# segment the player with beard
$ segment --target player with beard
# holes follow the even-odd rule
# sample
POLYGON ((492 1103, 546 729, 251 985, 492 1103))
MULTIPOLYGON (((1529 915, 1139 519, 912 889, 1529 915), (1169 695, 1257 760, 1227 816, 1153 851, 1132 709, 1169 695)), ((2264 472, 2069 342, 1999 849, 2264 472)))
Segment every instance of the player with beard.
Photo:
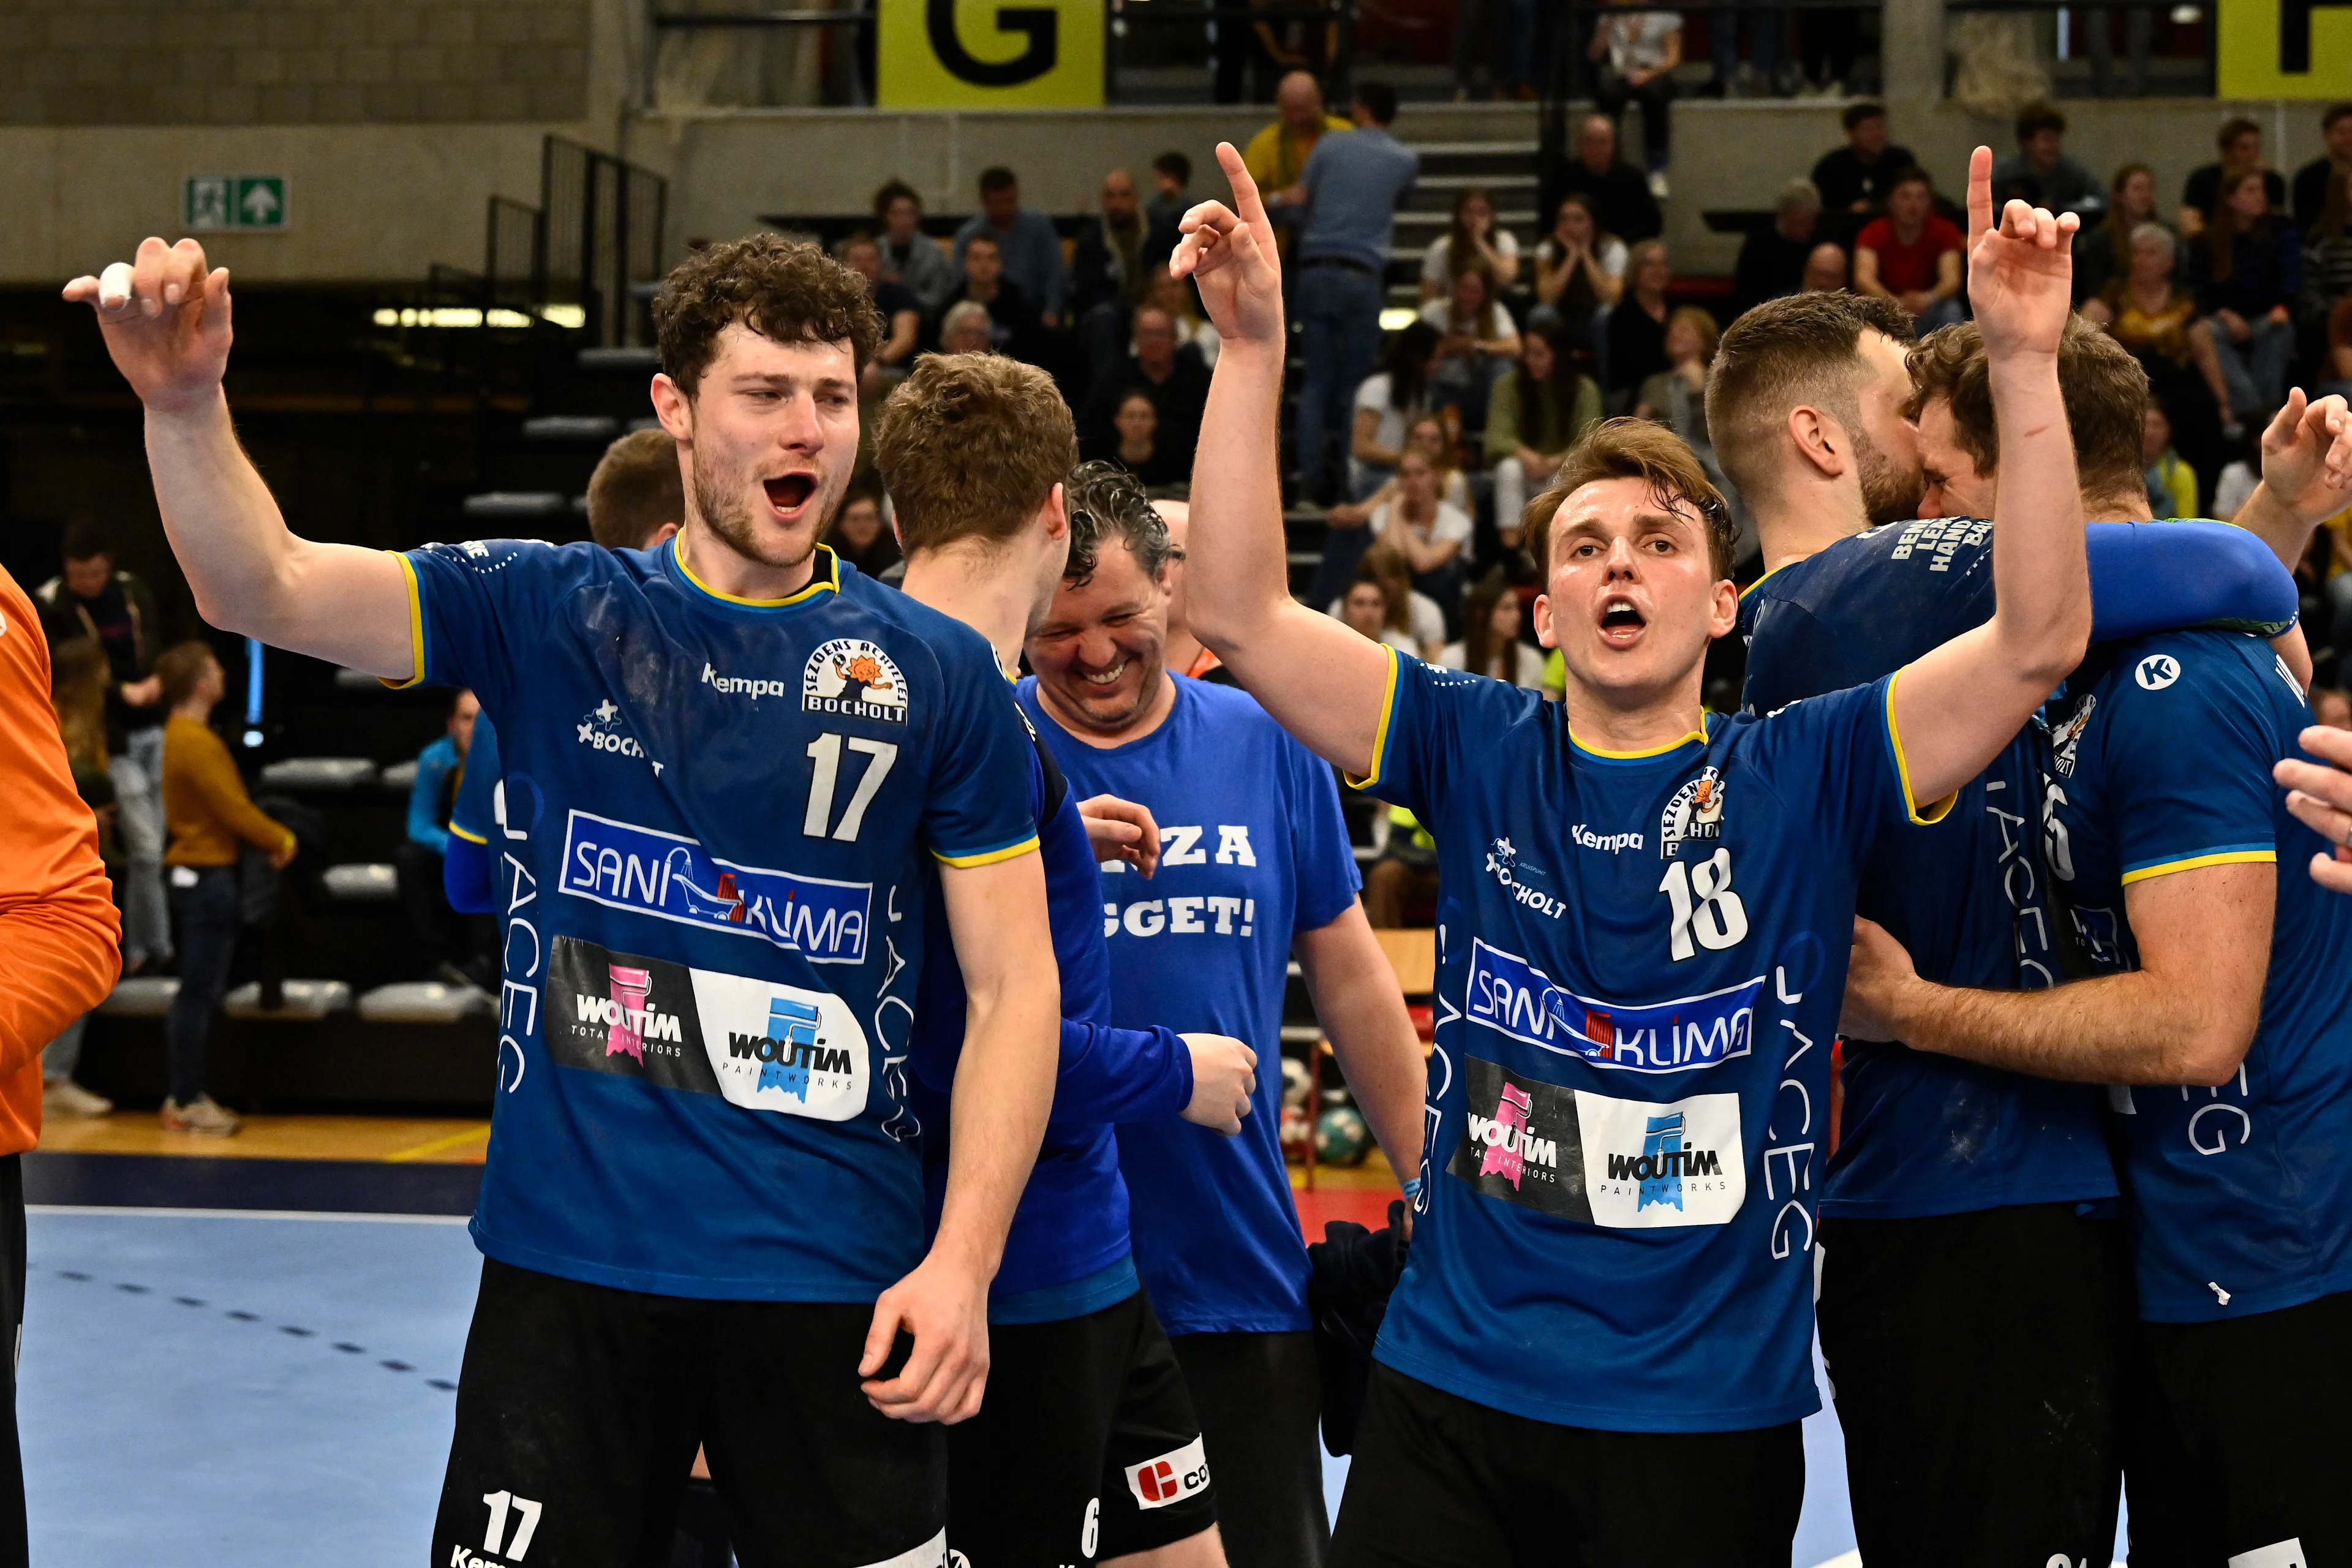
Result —
POLYGON ((211 623, 386 678, 472 687, 499 726, 507 790, 500 1088, 473 1234, 486 1256, 432 1552, 436 1563, 635 1563, 661 1552, 697 1442, 706 1446, 744 1563, 939 1564, 945 1555, 946 1433, 982 1403, 988 1288, 1048 1111, 1058 1005, 1029 784, 1030 745, 983 637, 840 564, 814 536, 846 486, 857 442, 857 377, 880 332, 864 280, 812 247, 762 235, 703 249, 672 271, 654 306, 661 368, 650 394, 687 476, 685 527, 657 552, 506 540, 384 552, 295 537, 236 439, 221 384, 231 341, 229 281, 194 242, 143 241, 135 261, 68 284, 66 299, 93 305, 112 359, 145 405, 148 456, 167 534, 211 623), (944 1213, 926 1254, 920 1159, 903 1085, 904 1037, 923 959, 932 863, 970 1000, 944 1213))
MULTIPOLYGON (((1113 1022, 1213 1030, 1249 1041, 1269 1065, 1277 1058, 1288 962, 1295 953, 1323 1030, 1370 1127, 1400 1173, 1411 1175, 1420 1160, 1422 1054, 1391 970, 1358 901, 1359 879, 1330 771, 1284 733, 1246 694, 1164 668, 1171 549, 1165 526, 1131 475, 1100 463, 1082 468, 1070 483, 1071 550, 1063 584, 1026 647, 1035 676, 1020 683, 1020 699, 1075 789, 1135 801, 1157 818, 1157 870, 1105 860, 1100 913, 1110 955, 1113 1022)), ((1328 1540, 1318 1436, 1319 1382, 1307 1299, 1307 1262, 1279 1140, 1280 1074, 1264 1070, 1238 1139, 1164 1120, 1118 1127, 1119 1166, 1131 1197, 1135 1263, 1173 1347, 1200 1418, 1226 1555, 1239 1568, 1313 1568, 1328 1540)))
MULTIPOLYGON (((1801 1418, 1819 1406, 1810 1360, 1815 1191, 1846 939, 1867 855, 1948 810, 1948 799, 2004 748, 2084 646, 2089 584, 2056 357, 2069 295, 2068 220, 2011 203, 1995 230, 1986 150, 1977 152, 1971 187, 1970 299, 1995 350, 1994 391, 2013 439, 2000 478, 1996 616, 1885 678, 1762 717, 1706 715, 1699 700, 1706 644, 1737 625, 1729 519, 1688 447, 1651 425, 1615 421, 1580 442, 1525 521, 1544 584, 1535 624, 1567 668, 1562 704, 1396 655, 1293 603, 1286 591, 1274 445, 1263 415, 1279 389, 1285 338, 1278 267, 1257 195, 1230 149, 1220 148, 1240 209, 1194 208, 1173 266, 1194 276, 1222 338, 1192 506, 1194 628, 1283 723, 1379 796, 1412 809, 1440 846, 1441 979, 1427 1181, 1409 1263, 1382 1324, 1334 1554, 1344 1564, 1533 1563, 1786 1564, 1802 1496, 1801 1418)), ((1851 442, 1840 439, 1839 484, 1859 495, 1851 442)))
MULTIPOLYGON (((1837 1392, 1857 1534, 1865 1553, 1907 1562, 1965 1563, 2095 1554, 2112 1544, 2116 1468, 2115 1400, 2126 1279, 2095 1094, 1885 1044, 1848 1041, 1841 1138, 1823 1198, 1821 1334, 1837 1392)), ((1961 403, 1989 435, 1992 416, 1989 368, 1974 327, 1946 329, 1915 349, 1898 384, 1897 321, 1875 301, 1807 295, 1761 305, 1727 331, 1709 389, 1720 457, 1752 507, 1770 573, 1744 596, 1751 713, 1880 676, 1990 615, 1990 526, 1980 519, 1864 530, 1870 521, 1842 451, 1840 417, 1862 381, 1910 411, 1965 382, 1961 403), (1966 377, 1948 351, 1967 343, 1966 377)), ((2293 583, 2254 534, 2210 522, 2131 527, 2147 510, 2137 445, 2146 375, 2113 341, 2070 318, 2057 353, 2088 532, 2096 628, 2216 620, 2278 626, 2294 616, 2293 583)), ((1927 972, 1958 984, 2046 987, 2061 975, 2055 918, 2037 847, 2042 745, 2030 727, 1967 789, 1943 826, 1884 843, 1865 868, 1861 910, 1906 934, 1927 972)), ((1979 509, 1992 500, 1990 478, 1967 493, 1979 509)))
MULTIPOLYGON (((1034 733, 1030 794, 1040 830, 1064 1013, 1053 1119, 1014 1218, 989 1300, 993 1381, 980 1414, 950 1433, 950 1550, 979 1567, 1146 1559, 1160 1568, 1223 1568, 1200 1427, 1167 1338, 1138 1281, 1113 1124, 1178 1119, 1234 1135, 1251 1110, 1255 1053, 1228 1035, 1113 1026, 1097 854, 1075 794, 1034 733)), ((925 356, 884 406, 874 447, 907 562, 904 592, 986 636, 1003 668, 1017 668, 1025 637, 1051 605, 1070 547, 1063 480, 1077 458, 1072 416, 1049 374, 998 355, 925 356)), ((963 988, 936 912, 911 1043, 915 1108, 926 1129, 927 1190, 936 1207, 953 1153, 946 1114, 962 1039, 963 988)))

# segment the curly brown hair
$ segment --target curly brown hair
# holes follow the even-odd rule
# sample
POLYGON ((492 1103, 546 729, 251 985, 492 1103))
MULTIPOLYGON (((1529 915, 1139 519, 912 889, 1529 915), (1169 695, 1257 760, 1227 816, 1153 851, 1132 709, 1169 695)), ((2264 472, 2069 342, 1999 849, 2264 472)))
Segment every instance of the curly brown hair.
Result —
POLYGON ((876 431, 875 463, 893 500, 899 539, 908 555, 971 538, 992 542, 1010 539, 1026 526, 1078 460, 1073 417, 1053 378, 1046 372, 997 354, 925 355, 886 402, 876 431))
POLYGON ((849 344, 860 374, 882 342, 883 324, 865 278, 827 256, 820 246, 761 233, 705 247, 688 257, 667 275, 653 305, 659 366, 691 397, 725 328, 737 322, 778 343, 849 344))

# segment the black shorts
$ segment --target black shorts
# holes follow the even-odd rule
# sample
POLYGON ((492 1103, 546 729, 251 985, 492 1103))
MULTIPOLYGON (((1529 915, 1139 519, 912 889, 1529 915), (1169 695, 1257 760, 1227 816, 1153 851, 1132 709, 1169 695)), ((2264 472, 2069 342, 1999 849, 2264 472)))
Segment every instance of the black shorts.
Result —
POLYGON ((1818 1331, 1843 1431, 1858 1550, 1874 1568, 1980 1568, 1989 1564, 2109 1562, 2120 1486, 2116 1390, 2133 1310, 2127 1237, 2120 1219, 2084 1216, 2069 1202, 1926 1217, 1822 1220, 1818 1331))
POLYGON ((1333 1543, 1334 1568, 1788 1568, 1804 1491, 1804 1454, 1799 1423, 1749 1431, 1679 1434, 1606 1432, 1548 1423, 1484 1406, 1374 1363, 1333 1543))
POLYGON ((989 1383, 981 1413, 950 1429, 949 1544, 974 1568, 1048 1568, 1108 1559, 1181 1542, 1213 1526, 1217 1515, 1200 1427, 1174 1356, 1145 1295, 1139 1290, 1124 1300, 1078 1318, 1035 1324, 991 1326, 989 1383))
POLYGON ((2125 1405, 2129 1415, 2125 1449, 2132 1568, 2336 1568, 2352 1563, 2352 1438, 2343 1414, 2352 1404, 2352 1294, 2336 1294, 2304 1304, 2238 1319, 2200 1323, 2144 1323, 2126 1380, 2125 1405))
POLYGON ((1229 1568, 1320 1568, 1329 1545, 1329 1518, 1325 1500, 1319 1433, 1321 1382, 1313 1333, 1298 1332, 1220 1332, 1174 1335, 1171 1341, 1202 1425, 1207 1455, 1216 1479, 1218 1524, 1229 1568))
MULTIPOLYGON (((733 1547, 743 1568, 791 1563, 795 1568, 940 1568, 946 1551, 948 1439, 943 1426, 895 1421, 876 1412, 861 1393, 857 1367, 873 1309, 864 1305, 688 1300, 590 1285, 486 1260, 457 1392, 455 1436, 434 1535, 432 1568, 633 1568, 667 1563, 679 1498, 699 1443, 731 1520, 733 1547)), ((911 1345, 904 1335, 881 1375, 892 1376, 911 1345)))

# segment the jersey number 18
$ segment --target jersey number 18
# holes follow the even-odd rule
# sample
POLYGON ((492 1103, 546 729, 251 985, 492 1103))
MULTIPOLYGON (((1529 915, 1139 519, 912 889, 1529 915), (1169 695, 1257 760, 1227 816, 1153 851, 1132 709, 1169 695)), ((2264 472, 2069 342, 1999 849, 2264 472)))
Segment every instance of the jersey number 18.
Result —
POLYGON ((1734 947, 1747 936, 1749 925, 1741 899, 1731 888, 1732 869, 1729 848, 1718 847, 1711 858, 1692 865, 1677 859, 1669 863, 1659 889, 1670 902, 1670 952, 1674 962, 1693 957, 1697 948, 1721 952, 1734 947))

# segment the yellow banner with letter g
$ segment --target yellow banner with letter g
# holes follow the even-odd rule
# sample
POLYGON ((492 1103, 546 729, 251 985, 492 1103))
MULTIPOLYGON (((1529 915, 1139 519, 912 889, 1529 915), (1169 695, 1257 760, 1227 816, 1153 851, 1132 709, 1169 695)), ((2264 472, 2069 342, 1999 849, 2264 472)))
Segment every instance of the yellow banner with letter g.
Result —
POLYGON ((1106 0, 878 0, 877 101, 882 108, 1017 109, 1100 106, 1104 100, 1106 0))
POLYGON ((2216 92, 2221 99, 2352 99, 2352 0, 2218 0, 2216 39, 2216 92))

